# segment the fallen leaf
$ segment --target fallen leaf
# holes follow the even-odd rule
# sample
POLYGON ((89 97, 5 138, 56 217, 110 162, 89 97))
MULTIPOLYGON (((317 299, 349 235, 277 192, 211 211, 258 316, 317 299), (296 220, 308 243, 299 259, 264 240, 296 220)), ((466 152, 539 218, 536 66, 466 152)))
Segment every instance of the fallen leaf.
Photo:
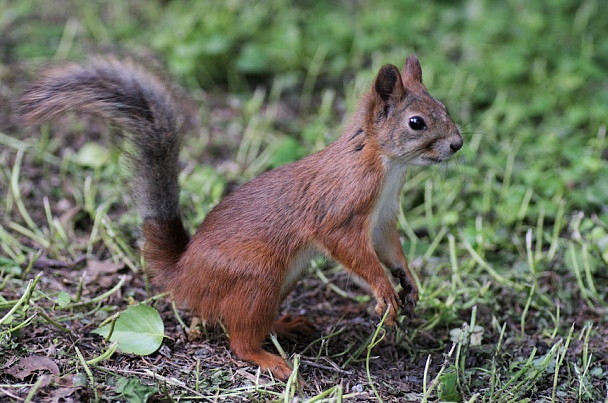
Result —
POLYGON ((54 403, 64 402, 69 401, 73 401, 75 400, 69 399, 68 401, 68 398, 77 390, 74 388, 57 388, 52 392, 51 399, 50 401, 54 403))
POLYGON ((24 357, 15 365, 5 371, 8 374, 19 379, 23 379, 28 376, 37 371, 46 370, 50 371, 54 375, 59 376, 59 369, 55 362, 51 358, 43 356, 30 356, 28 357, 24 357))
POLYGON ((125 398, 127 401, 135 403, 145 403, 152 395, 158 391, 158 387, 155 385, 144 385, 140 378, 125 378, 123 377, 118 380, 115 390, 119 395, 119 397, 125 398))
POLYGON ((115 281, 112 275, 124 268, 124 264, 117 264, 107 261, 101 261, 92 259, 88 259, 85 271, 87 275, 85 282, 85 284, 89 284, 95 282, 103 287, 107 287, 113 285, 115 281))
MULTIPOLYGON (((148 355, 154 353, 161 346, 164 336, 164 325, 160 316, 157 310, 149 306, 142 304, 133 306, 129 306, 116 320, 111 336, 109 340, 118 342, 118 349, 123 352, 132 353, 139 355, 148 355)), ((113 325, 108 324, 92 331, 92 333, 98 334, 107 338, 113 325)))

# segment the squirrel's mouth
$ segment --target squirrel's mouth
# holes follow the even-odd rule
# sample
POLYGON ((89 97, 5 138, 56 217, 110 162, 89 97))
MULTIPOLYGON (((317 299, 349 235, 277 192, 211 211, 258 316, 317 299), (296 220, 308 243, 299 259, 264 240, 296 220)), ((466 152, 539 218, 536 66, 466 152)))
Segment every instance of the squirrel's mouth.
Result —
POLYGON ((444 161, 445 161, 446 158, 428 157, 422 157, 429 165, 432 164, 438 164, 444 161))
POLYGON ((408 161, 410 165, 427 166, 442 163, 447 158, 428 157, 422 156, 420 156, 408 161))

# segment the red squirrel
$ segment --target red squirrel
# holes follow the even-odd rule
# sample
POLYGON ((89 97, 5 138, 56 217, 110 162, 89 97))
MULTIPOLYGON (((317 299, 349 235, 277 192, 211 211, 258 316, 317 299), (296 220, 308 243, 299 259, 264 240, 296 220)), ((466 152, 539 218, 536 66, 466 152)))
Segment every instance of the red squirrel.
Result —
POLYGON ((380 316, 386 314, 386 325, 394 326, 400 309, 411 317, 418 299, 418 290, 407 263, 396 227, 400 196, 407 165, 428 165, 442 162, 456 153, 463 145, 462 137, 444 105, 430 95, 423 84, 421 67, 416 56, 410 55, 402 72, 390 64, 381 67, 370 89, 363 94, 341 137, 322 151, 262 174, 228 195, 210 212, 191 238, 185 229, 179 210, 178 157, 181 141, 176 122, 176 104, 164 83, 139 65, 110 58, 93 60, 89 66, 69 65, 50 69, 26 89, 20 100, 20 115, 30 124, 42 124, 72 111, 104 117, 123 129, 134 146, 131 154, 135 200, 143 222, 144 245, 142 251, 148 269, 156 283, 172 293, 177 302, 185 305, 208 323, 221 322, 228 331, 231 349, 237 357, 255 364, 284 381, 293 372, 284 359, 263 349, 262 342, 273 331, 280 335, 311 332, 313 324, 302 317, 275 319, 280 304, 290 292, 315 254, 325 254, 368 283, 377 302, 375 310, 380 316), (382 265, 398 279, 403 289, 398 295, 382 265))

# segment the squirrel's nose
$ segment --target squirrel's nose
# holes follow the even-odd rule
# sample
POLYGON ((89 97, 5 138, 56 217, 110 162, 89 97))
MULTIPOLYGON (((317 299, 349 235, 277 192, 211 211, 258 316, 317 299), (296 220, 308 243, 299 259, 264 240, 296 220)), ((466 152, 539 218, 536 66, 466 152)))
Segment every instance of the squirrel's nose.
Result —
POLYGON ((454 152, 457 152, 463 145, 463 141, 462 137, 459 136, 459 137, 451 141, 450 145, 450 149, 454 152))

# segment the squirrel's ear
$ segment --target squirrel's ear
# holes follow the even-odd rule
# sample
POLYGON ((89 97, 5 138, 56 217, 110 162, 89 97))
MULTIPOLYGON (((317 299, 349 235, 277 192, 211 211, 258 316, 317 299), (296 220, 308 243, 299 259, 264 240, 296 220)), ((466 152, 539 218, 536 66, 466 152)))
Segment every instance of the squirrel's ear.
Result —
POLYGON ((418 59, 416 55, 412 54, 407 58, 403 73, 403 78, 404 82, 412 81, 415 82, 422 83, 422 70, 418 59))
POLYGON ((404 89, 402 80, 398 69, 393 65, 387 64, 380 69, 375 80, 374 86, 374 90, 386 104, 391 98, 399 98, 403 95, 404 89))

